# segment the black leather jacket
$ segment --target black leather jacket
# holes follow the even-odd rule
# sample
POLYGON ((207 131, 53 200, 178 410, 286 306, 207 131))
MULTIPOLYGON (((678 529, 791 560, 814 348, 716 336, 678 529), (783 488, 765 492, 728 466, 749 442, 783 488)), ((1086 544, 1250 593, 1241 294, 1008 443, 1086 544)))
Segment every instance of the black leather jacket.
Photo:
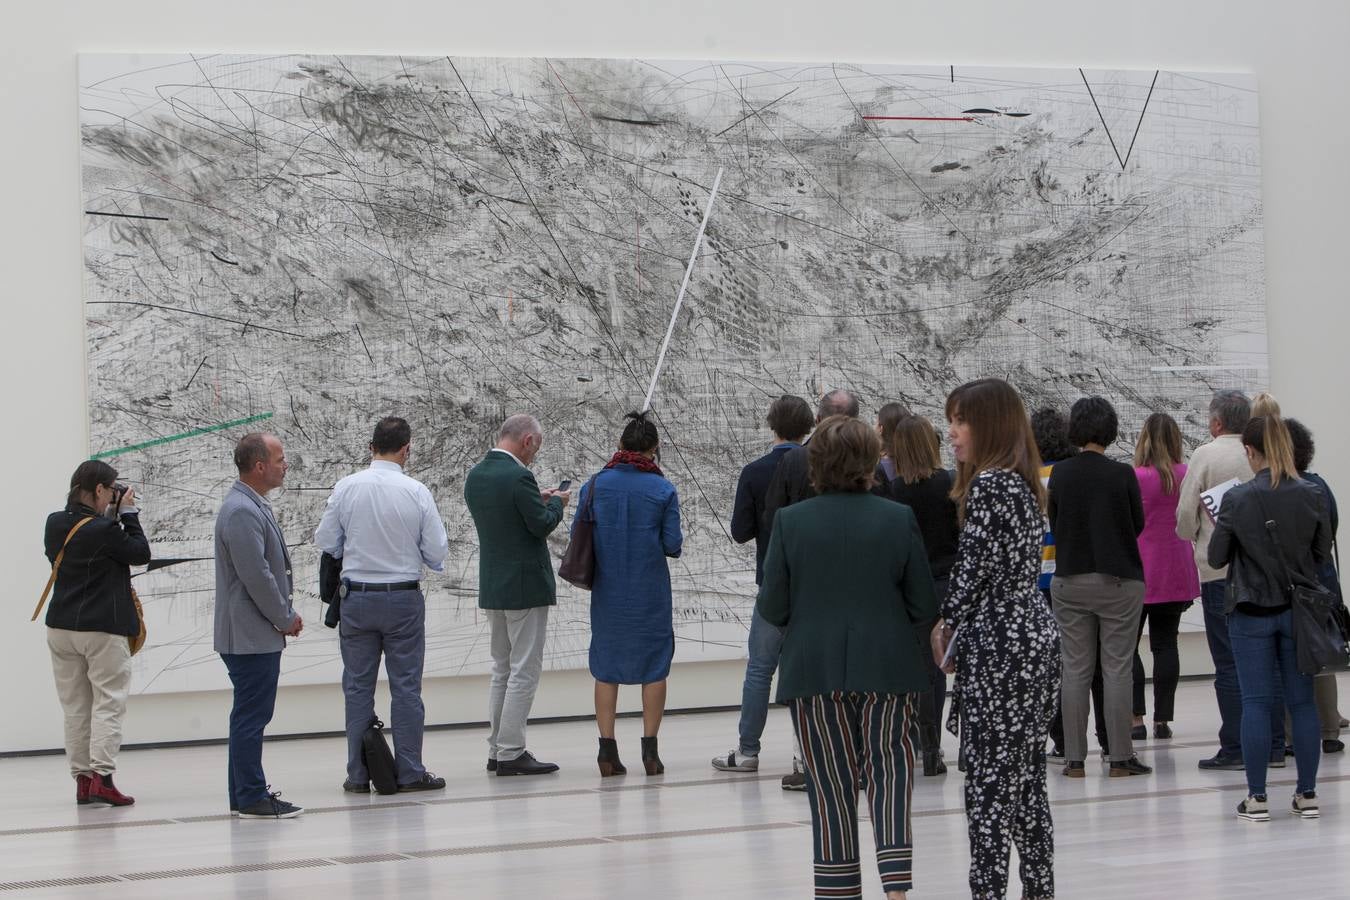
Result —
POLYGON ((1230 613, 1238 606, 1255 613, 1279 611, 1289 606, 1288 586, 1275 544, 1265 525, 1273 520, 1290 578, 1301 584, 1318 584, 1318 568, 1329 558, 1332 536, 1328 506, 1317 486, 1297 478, 1282 479, 1277 488, 1272 488, 1269 469, 1263 469, 1250 481, 1231 489, 1223 498, 1218 519, 1208 547, 1208 563, 1216 568, 1228 565, 1225 612, 1230 613))

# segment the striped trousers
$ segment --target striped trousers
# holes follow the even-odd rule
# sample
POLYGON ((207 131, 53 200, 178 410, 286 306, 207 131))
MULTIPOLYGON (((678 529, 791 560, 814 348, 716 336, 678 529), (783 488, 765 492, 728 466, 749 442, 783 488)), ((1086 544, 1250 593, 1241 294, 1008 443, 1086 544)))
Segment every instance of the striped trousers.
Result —
POLYGON ((802 750, 813 826, 815 898, 862 898, 858 829, 858 792, 865 785, 872 818, 880 877, 884 891, 909 890, 912 886, 912 837, 910 819, 914 746, 911 734, 912 706, 910 695, 851 692, 836 692, 791 700, 793 722, 802 750))

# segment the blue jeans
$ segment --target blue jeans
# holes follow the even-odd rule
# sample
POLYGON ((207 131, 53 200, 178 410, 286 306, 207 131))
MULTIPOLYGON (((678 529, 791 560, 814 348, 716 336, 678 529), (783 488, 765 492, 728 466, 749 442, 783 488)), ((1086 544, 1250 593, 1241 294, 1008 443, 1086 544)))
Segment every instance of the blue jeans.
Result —
MULTIPOLYGON (((1277 706, 1281 688, 1292 720, 1298 792, 1314 791, 1321 750, 1321 730, 1313 693, 1313 678, 1298 672, 1291 610, 1268 616, 1252 616, 1235 610, 1227 620, 1243 700, 1242 739, 1244 746, 1267 746, 1271 735, 1271 713, 1277 706)), ((1266 760, 1249 753, 1245 758, 1248 787, 1251 794, 1266 794, 1266 760)))
POLYGON ((425 716, 421 693, 425 651, 425 604, 420 589, 390 592, 349 592, 341 604, 340 646, 344 667, 345 722, 349 756, 347 768, 348 781, 362 785, 370 780, 362 753, 362 736, 375 718, 374 697, 380 661, 383 654, 391 697, 391 723, 397 780, 401 786, 419 781, 426 771, 421 759, 425 716))
POLYGON ((758 755, 761 747, 760 741, 767 717, 772 679, 779 662, 785 631, 763 619, 758 612, 754 610, 748 637, 748 660, 744 679, 739 730, 739 750, 746 755, 758 755))
MULTIPOLYGON (((1243 758, 1243 721, 1244 713, 1243 692, 1240 686, 1229 629, 1228 617, 1224 612, 1226 585, 1224 579, 1201 583, 1201 597, 1207 641, 1215 669, 1215 690, 1221 721, 1219 735, 1220 755, 1233 758, 1243 758)), ((1277 672, 1275 684, 1274 700, 1270 712, 1270 741, 1263 742, 1270 747, 1269 759, 1283 758, 1285 738, 1283 705, 1280 701, 1279 680, 1277 672)))
POLYGON ((268 795, 268 786, 262 765, 263 734, 273 715, 280 671, 281 651, 271 653, 249 654, 220 654, 233 686, 233 704, 229 721, 228 754, 228 792, 231 811, 246 808, 263 801, 268 795))

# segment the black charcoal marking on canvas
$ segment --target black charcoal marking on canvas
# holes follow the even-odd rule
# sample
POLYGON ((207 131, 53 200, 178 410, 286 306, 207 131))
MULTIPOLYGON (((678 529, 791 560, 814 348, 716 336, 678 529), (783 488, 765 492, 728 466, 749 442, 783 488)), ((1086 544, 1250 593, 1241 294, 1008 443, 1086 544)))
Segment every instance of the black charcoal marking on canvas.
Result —
MULTIPOLYGON (((80 61, 91 452, 142 446, 113 460, 125 478, 145 487, 145 521, 160 557, 208 557, 215 509, 234 477, 229 454, 243 427, 165 442, 157 440, 272 411, 292 469, 274 505, 291 542, 308 542, 332 482, 366 464, 371 425, 383 414, 405 415, 415 430, 410 473, 432 487, 452 538, 445 575, 428 578, 428 675, 486 672, 487 635, 476 610, 477 539, 462 501, 462 481, 510 412, 534 411, 548 433, 537 471, 541 485, 585 478, 610 456, 627 411, 640 405, 717 169, 726 169, 653 403, 664 438, 664 465, 682 497, 687 550, 672 566, 679 660, 739 657, 753 600, 753 550, 729 542, 725 528, 739 467, 768 448, 763 416, 772 397, 848 387, 862 395, 865 415, 896 399, 939 422, 946 392, 973 376, 1008 377, 1034 406, 1101 392, 1119 407, 1126 449, 1148 411, 1170 411, 1196 443, 1211 390, 1264 384, 1266 356, 1259 144, 1253 79, 1171 72, 1003 69, 828 64, 384 57, 87 55, 80 61)), ((223 688, 225 675, 211 649, 212 566, 187 562, 139 578, 154 641, 137 659, 137 690, 223 688)), ((295 548, 297 599, 310 627, 285 655, 289 681, 334 682, 341 668, 332 634, 320 626, 313 546, 295 548)), ((552 668, 586 665, 587 597, 563 586, 547 653, 552 668)))

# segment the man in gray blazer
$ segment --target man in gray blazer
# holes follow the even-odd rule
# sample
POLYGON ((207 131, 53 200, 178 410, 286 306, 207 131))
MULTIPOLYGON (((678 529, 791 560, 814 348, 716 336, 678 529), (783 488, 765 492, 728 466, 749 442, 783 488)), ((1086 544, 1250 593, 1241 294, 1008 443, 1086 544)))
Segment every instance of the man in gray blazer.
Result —
POLYGON ((230 808, 241 818, 292 818, 303 810, 269 792, 261 761, 263 732, 273 715, 285 637, 300 634, 304 622, 292 606, 291 564, 285 540, 265 495, 282 484, 287 468, 283 446, 274 435, 253 433, 240 438, 233 455, 240 475, 227 494, 215 523, 215 648, 227 667, 234 691, 230 720, 228 753, 230 808))

